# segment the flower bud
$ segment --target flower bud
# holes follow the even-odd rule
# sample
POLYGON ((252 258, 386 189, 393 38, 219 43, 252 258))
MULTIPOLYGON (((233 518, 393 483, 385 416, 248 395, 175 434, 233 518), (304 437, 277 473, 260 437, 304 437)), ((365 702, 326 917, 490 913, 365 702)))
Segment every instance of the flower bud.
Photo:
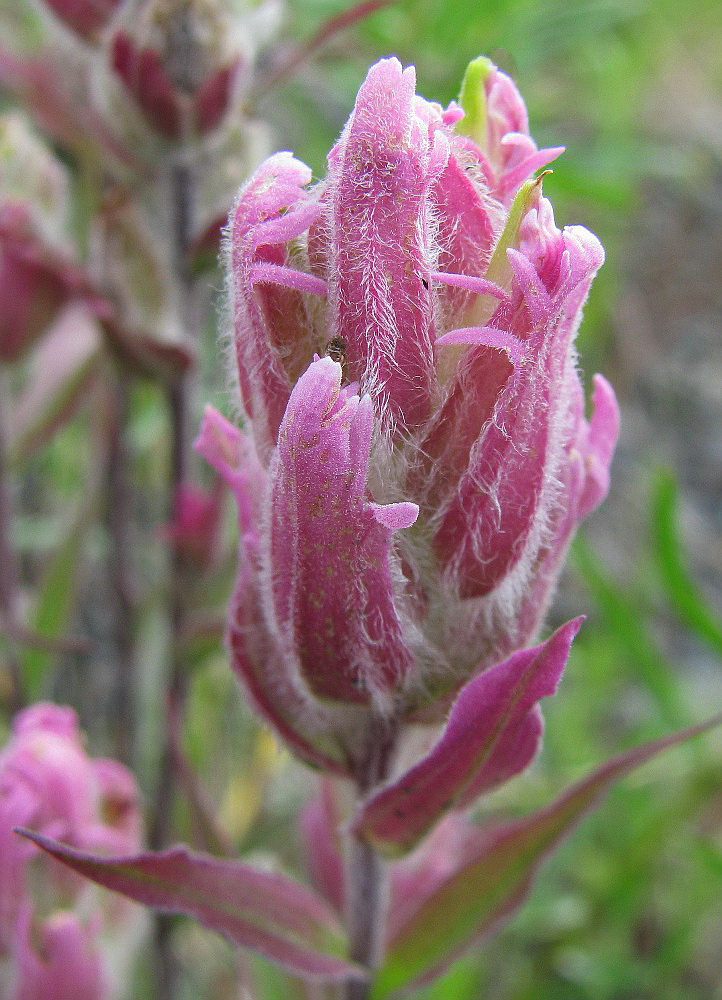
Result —
POLYGON ((46 4, 62 22, 86 40, 93 40, 110 19, 121 0, 45 0, 46 4))
POLYGON ((199 569, 209 568, 217 546, 222 514, 222 482, 219 478, 211 489, 205 489, 191 483, 181 484, 177 489, 172 520, 164 527, 164 538, 179 550, 187 560, 199 569))
POLYGON ((112 59, 113 67, 155 131, 169 139, 176 140, 196 134, 202 135, 217 127, 226 115, 243 61, 228 11, 219 0, 191 0, 170 4, 156 0, 135 5, 133 22, 117 31, 112 40, 112 59))
MULTIPOLYGON (((534 640, 576 524, 605 496, 618 419, 613 392, 599 380, 590 423, 585 418, 573 343, 590 284, 604 257, 598 239, 578 225, 560 230, 533 174, 561 153, 559 148, 539 151, 529 135, 525 107, 511 80, 484 59, 471 65, 460 100, 445 110, 414 95, 414 71, 389 58, 372 67, 358 95, 353 114, 328 159, 328 176, 312 188, 309 169, 284 152, 268 159, 239 193, 228 230, 229 279, 240 390, 263 486, 261 496, 238 490, 240 468, 232 479, 257 556, 244 559, 241 574, 257 591, 253 635, 264 633, 275 650, 294 698, 324 715, 355 707, 330 729, 347 749, 359 711, 430 720, 442 716, 452 695, 465 681, 534 640)), ((238 634, 231 619, 231 642, 235 657, 248 655, 249 624, 238 634)), ((228 479, 228 471, 203 438, 200 447, 228 479)))
POLYGON ((80 849, 109 854, 126 854, 138 849, 141 840, 139 794, 134 778, 123 766, 112 760, 93 760, 84 752, 74 710, 40 702, 21 712, 14 719, 11 738, 0 754, 0 961, 10 961, 16 985, 14 1000, 42 995, 83 997, 92 1000, 106 996, 103 955, 97 939, 100 931, 112 924, 114 933, 125 931, 120 925, 135 920, 135 913, 96 909, 88 923, 79 914, 83 882, 48 859, 12 831, 14 827, 28 827, 80 849))
POLYGON ((71 247, 64 234, 67 199, 67 178, 62 165, 29 129, 20 115, 10 114, 0 118, 0 157, 3 167, 0 177, 0 361, 15 361, 47 327, 59 309, 84 283, 73 260, 71 247))
POLYGON ((16 984, 10 1000, 33 1000, 45 996, 61 1000, 109 1000, 109 991, 102 960, 94 941, 96 928, 84 926, 78 916, 68 911, 56 911, 37 927, 33 927, 30 911, 24 910, 19 923, 19 932, 14 955, 16 984))

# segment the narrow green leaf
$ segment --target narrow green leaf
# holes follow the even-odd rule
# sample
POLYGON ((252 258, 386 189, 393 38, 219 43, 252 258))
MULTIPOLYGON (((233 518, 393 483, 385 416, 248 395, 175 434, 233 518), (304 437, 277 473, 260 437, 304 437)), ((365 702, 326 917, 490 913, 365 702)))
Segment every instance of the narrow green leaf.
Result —
MULTIPOLYGON (((72 614, 82 541, 85 536, 87 509, 83 509, 55 552, 44 576, 30 623, 34 631, 39 635, 50 638, 61 637, 66 630, 72 614)), ((42 698, 44 676, 57 653, 33 647, 22 654, 20 663, 23 679, 30 701, 42 698)))
POLYGON ((685 722, 688 714, 679 679, 666 660, 644 625, 645 616, 635 597, 625 591, 609 574, 595 553, 582 536, 577 536, 571 550, 572 561, 582 574, 595 600, 604 614, 621 655, 632 656, 635 669, 656 701, 662 720, 668 725, 679 725, 680 720, 685 722))
POLYGON ((677 500, 677 490, 675 480, 671 475, 660 472, 654 485, 652 500, 652 539, 661 579, 667 598, 684 624, 715 650, 718 654, 722 655, 722 621, 707 603, 688 571, 678 531, 677 500))

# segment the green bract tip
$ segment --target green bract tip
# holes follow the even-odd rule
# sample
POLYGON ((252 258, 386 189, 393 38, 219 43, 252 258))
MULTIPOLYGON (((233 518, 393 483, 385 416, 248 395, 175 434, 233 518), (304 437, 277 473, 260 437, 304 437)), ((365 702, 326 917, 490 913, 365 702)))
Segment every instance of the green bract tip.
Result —
POLYGON ((471 61, 466 70, 461 86, 459 97, 459 103, 465 113, 465 117, 457 126, 459 133, 470 136, 479 145, 482 150, 486 150, 486 100, 484 83, 495 66, 488 58, 481 56, 471 61))

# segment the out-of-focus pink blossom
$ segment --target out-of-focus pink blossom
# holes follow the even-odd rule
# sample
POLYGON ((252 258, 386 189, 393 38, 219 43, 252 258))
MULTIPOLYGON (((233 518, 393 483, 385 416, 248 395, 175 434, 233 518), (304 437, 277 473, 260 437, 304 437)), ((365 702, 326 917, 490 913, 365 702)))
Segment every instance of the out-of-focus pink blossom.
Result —
POLYGON ((23 205, 0 205, 0 360, 6 362, 16 361, 48 327, 59 310, 73 297, 92 298, 85 275, 68 256, 42 240, 41 236, 35 230, 23 205))
POLYGON ((94 941, 97 928, 86 928, 76 914, 66 911, 57 911, 50 916, 34 931, 30 911, 26 907, 20 916, 17 940, 14 947, 15 987, 10 1000, 37 1000, 43 996, 57 1000, 107 1000, 108 988, 102 960, 94 941))
POLYGON ((96 940, 104 919, 98 910, 90 924, 84 924, 72 910, 83 888, 83 882, 46 858, 12 832, 14 827, 29 827, 78 847, 104 854, 123 854, 138 849, 141 839, 141 817, 137 784, 126 768, 112 760, 90 758, 84 750, 74 710, 40 702, 16 715, 10 740, 0 753, 0 955, 13 962, 17 985, 13 1000, 43 995, 40 984, 55 982, 58 989, 51 996, 105 997, 101 973, 103 961, 96 940), (79 993, 70 992, 74 981, 79 993))
POLYGON ((181 484, 176 494, 172 521, 164 528, 164 538, 179 549, 187 560, 200 569, 206 568, 211 564, 217 545, 223 509, 223 481, 219 478, 210 489, 203 488, 192 483, 181 484))
POLYGON ((0 115, 0 156, 3 166, 0 176, 0 361, 15 361, 44 332, 60 308, 72 297, 91 297, 87 279, 74 256, 73 246, 66 233, 68 205, 67 178, 63 166, 50 150, 29 128, 19 114, 0 115))
POLYGON ((93 40, 110 19, 121 0, 44 0, 47 5, 61 21, 85 39, 93 40))
POLYGON ((235 663, 259 707, 289 743, 309 761, 353 769, 354 743, 369 711, 390 718, 440 719, 465 681, 531 643, 544 617, 569 540, 579 520, 593 510, 605 494, 619 418, 612 391, 602 378, 596 381, 591 421, 586 421, 574 345, 583 305, 604 253, 596 237, 579 226, 559 229, 534 173, 561 153, 560 148, 539 151, 529 135, 525 107, 511 80, 484 59, 471 65, 458 105, 443 109, 416 96, 414 71, 389 58, 371 68, 341 137, 329 155, 327 178, 312 187, 310 170, 286 152, 267 159, 238 195, 228 230, 228 266, 240 391, 251 429, 247 437, 216 416, 207 415, 198 447, 229 483, 239 503, 242 540, 241 574, 230 620, 230 641, 235 663))
POLYGON ((243 62, 239 47, 235 45, 232 22, 221 4, 188 0, 170 5, 154 0, 135 5, 133 22, 117 29, 111 41, 112 66, 155 131, 170 139, 179 139, 195 134, 202 135, 217 127, 226 115, 243 62), (183 51, 183 60, 177 57, 183 51))

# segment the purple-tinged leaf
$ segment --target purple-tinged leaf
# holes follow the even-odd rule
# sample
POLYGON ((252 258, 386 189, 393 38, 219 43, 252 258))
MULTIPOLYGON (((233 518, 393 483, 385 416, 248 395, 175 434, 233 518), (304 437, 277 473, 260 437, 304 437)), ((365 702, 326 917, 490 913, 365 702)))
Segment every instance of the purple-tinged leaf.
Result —
POLYGON ((306 866, 312 884, 334 907, 340 914, 343 910, 345 887, 344 862, 339 829, 341 822, 340 810, 334 794, 336 784, 327 779, 323 779, 317 793, 305 806, 299 818, 298 825, 305 856, 306 866))
POLYGON ((399 932, 413 916, 422 902, 429 897, 452 875, 467 862, 478 856, 482 843, 487 842, 497 827, 488 827, 472 822, 465 813, 451 812, 440 821, 418 849, 390 866, 390 896, 387 916, 385 940, 389 942, 395 940, 399 932))
POLYGON ((47 441, 89 395, 91 382, 96 372, 101 349, 101 337, 98 325, 89 309, 76 301, 63 310, 36 349, 31 361, 31 373, 24 391, 14 403, 10 415, 9 452, 14 463, 26 458, 47 441))
POLYGON ((534 759, 540 743, 542 728, 537 701, 554 693, 567 660, 571 643, 583 620, 579 618, 566 624, 540 645, 517 653, 473 679, 462 689, 455 702, 443 734, 429 753, 407 772, 368 800, 354 825, 354 832, 385 854, 396 855, 412 849, 440 818, 454 805, 464 805, 519 773, 534 759))
POLYGON ((345 939, 336 917, 324 901, 310 890, 284 876, 260 871, 240 861, 219 860, 178 847, 154 854, 148 853, 119 858, 100 858, 68 847, 31 831, 19 829, 20 833, 62 863, 100 885, 121 893, 131 899, 164 912, 183 914, 197 919, 202 925, 223 935, 233 943, 260 953, 273 962, 298 975, 327 980, 338 980, 350 977, 363 978, 363 971, 344 958, 345 939))
POLYGON ((420 899, 416 910, 390 943, 385 963, 379 973, 371 994, 372 1000, 383 1000, 399 991, 432 979, 444 970, 473 942, 493 930, 518 907, 527 894, 540 863, 588 810, 597 804, 605 793, 624 776, 665 749, 685 741, 722 723, 722 714, 710 720, 660 740, 645 744, 611 759, 584 779, 573 785, 545 809, 499 830, 482 845, 477 855, 464 863, 425 899, 420 899))

